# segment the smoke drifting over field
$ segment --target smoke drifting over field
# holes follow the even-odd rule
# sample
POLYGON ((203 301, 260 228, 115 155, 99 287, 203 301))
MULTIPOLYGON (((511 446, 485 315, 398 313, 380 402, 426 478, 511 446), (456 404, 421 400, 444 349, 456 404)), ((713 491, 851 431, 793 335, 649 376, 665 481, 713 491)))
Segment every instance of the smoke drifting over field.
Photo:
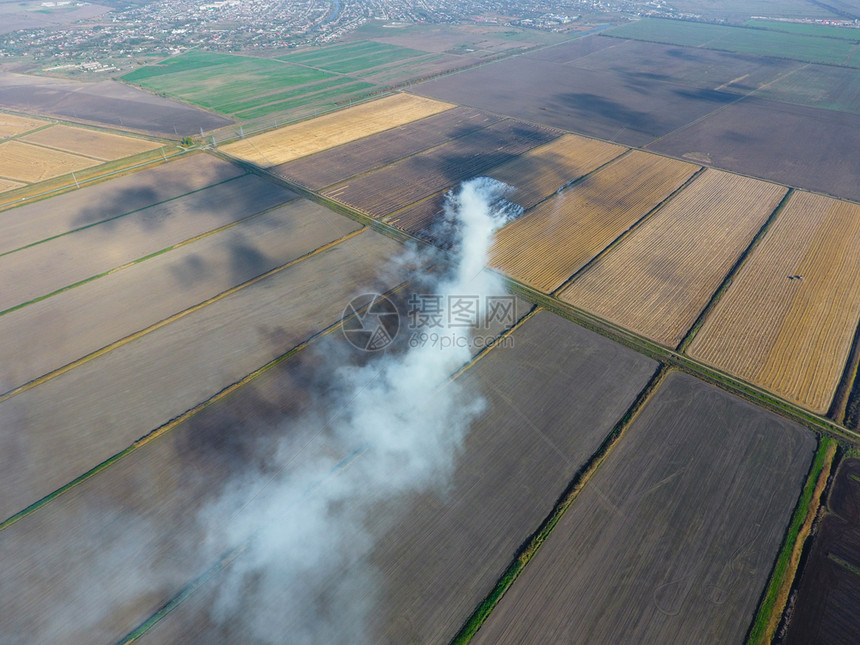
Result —
MULTIPOLYGON (((203 512, 213 557, 227 546, 247 545, 242 554, 218 577, 218 597, 211 611, 215 620, 242 630, 249 642, 278 643, 361 642, 370 638, 368 631, 380 586, 377 572, 367 560, 378 534, 390 520, 386 513, 405 495, 430 489, 444 493, 471 422, 485 409, 482 397, 447 378, 472 357, 468 341, 443 348, 429 345, 374 356, 362 365, 350 365, 341 342, 324 343, 326 391, 313 392, 312 412, 284 424, 284 438, 271 448, 269 464, 228 486, 218 502, 203 512)), ((463 183, 457 192, 448 195, 444 225, 451 244, 450 269, 432 285, 422 284, 422 293, 478 296, 481 308, 485 297, 504 293, 500 280, 484 269, 493 232, 522 211, 503 198, 510 187, 485 177, 463 183)), ((468 327, 445 330, 469 336, 468 327)), ((407 253, 430 253, 414 249, 407 253)))

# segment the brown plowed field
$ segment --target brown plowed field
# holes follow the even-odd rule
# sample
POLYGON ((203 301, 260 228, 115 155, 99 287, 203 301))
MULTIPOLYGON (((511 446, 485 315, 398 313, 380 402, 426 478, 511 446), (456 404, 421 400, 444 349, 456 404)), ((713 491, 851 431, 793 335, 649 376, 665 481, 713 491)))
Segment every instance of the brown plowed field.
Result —
POLYGON ((677 371, 669 375, 579 494, 473 639, 477 645, 512 643, 742 643, 768 579, 817 445, 812 432, 677 371))
POLYGON ((374 217, 383 217, 461 181, 481 174, 495 166, 513 159, 535 147, 548 142, 562 134, 558 131, 511 120, 506 120, 418 155, 413 156, 369 174, 358 177, 325 191, 326 196, 355 208, 374 217))
POLYGON ((295 194, 252 174, 171 201, 140 210, 123 217, 74 232, 0 257, 0 283, 7 285, 0 294, 0 312, 132 262, 218 228, 228 225, 295 198, 295 194))
POLYGON ((844 368, 860 316, 860 251, 860 206, 805 192, 796 192, 705 321, 688 350, 690 356, 749 381, 806 408, 821 413, 827 410, 844 368))
POLYGON ((538 207, 499 231, 492 252, 491 265, 504 273, 531 286, 546 292, 554 291, 572 275, 689 179, 699 168, 691 164, 634 151, 609 165, 557 196, 541 203, 538 207))
POLYGON ((252 285, 37 386, 0 403, 0 427, 15 427, 17 432, 8 437, 0 457, 0 516, 5 518, 35 502, 130 445, 134 441, 201 402, 337 321, 357 288, 372 286, 380 260, 401 251, 398 243, 368 231, 252 285), (342 279, 319 281, 319 275, 336 275, 342 279))
POLYGON ((223 146, 221 150, 239 159, 265 167, 274 166, 367 136, 435 114, 454 107, 450 104, 405 94, 397 94, 381 99, 284 127, 223 146))
POLYGON ((296 200, 272 211, 169 252, 7 314, 0 317, 0 364, 3 368, 0 384, 1 394, 199 303, 359 228, 358 224, 308 200, 296 200))
MULTIPOLYGON (((356 590, 354 601, 367 607, 366 633, 356 632, 350 642, 407 643, 448 643, 477 604, 494 585, 522 541, 536 529, 579 466, 590 456, 655 370, 654 362, 544 311, 513 332, 514 347, 495 349, 462 376, 464 386, 481 392, 488 402, 487 413, 473 424, 450 485, 442 496, 430 492, 400 500, 389 518, 379 512, 371 522, 377 545, 366 556, 374 567, 376 584, 356 590)), ((210 616, 211 602, 224 583, 219 575, 183 603, 139 641, 143 643, 239 641, 259 645, 247 627, 241 606, 218 625, 210 616)), ((200 435, 199 445, 216 445, 200 435)), ((231 434, 224 421, 219 422, 223 433, 231 434)))
POLYGON ((715 170, 707 170, 683 191, 621 241, 619 245, 597 261, 560 295, 561 299, 673 348, 679 344, 737 260, 787 192, 784 187, 715 170))
POLYGON ((454 108, 444 112, 339 146, 323 151, 271 169, 277 175, 313 190, 318 190, 357 175, 362 174, 491 125, 502 119, 468 108, 454 108))
POLYGON ((0 212, 0 225, 4 234, 0 238, 0 253, 4 253, 44 239, 141 209, 242 175, 243 171, 235 165, 205 154, 192 154, 162 165, 72 191, 51 199, 49 208, 42 202, 17 207, 0 212))
POLYGON ((850 458, 844 460, 837 473, 830 493, 826 511, 818 526, 806 562, 800 573, 800 582, 787 633, 781 642, 787 645, 852 645, 860 641, 860 616, 857 611, 860 601, 860 459, 850 458))

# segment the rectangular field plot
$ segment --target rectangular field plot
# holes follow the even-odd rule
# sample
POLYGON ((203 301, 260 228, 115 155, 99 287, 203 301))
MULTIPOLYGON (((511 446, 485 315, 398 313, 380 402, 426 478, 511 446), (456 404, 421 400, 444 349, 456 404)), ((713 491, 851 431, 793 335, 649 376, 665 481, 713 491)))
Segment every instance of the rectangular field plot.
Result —
MULTIPOLYGON (((359 567, 372 565, 374 583, 352 591, 350 602, 365 609, 364 621, 352 622, 350 642, 408 643, 448 643, 474 608, 491 589, 524 539, 539 525, 578 468, 587 460, 654 372, 656 363, 550 314, 540 313, 514 332, 515 346, 493 350, 461 377, 467 391, 480 392, 487 401, 487 412, 472 425, 449 485, 442 495, 432 491, 410 495, 383 509, 371 508, 370 530, 376 544, 359 555, 359 567)), ((138 641, 142 643, 242 641, 252 645, 260 643, 247 628, 255 609, 250 595, 217 623, 209 612, 223 586, 223 576, 217 575, 138 641)), ((349 579, 353 571, 349 568, 321 584, 323 589, 302 587, 315 603, 325 604, 324 595, 338 592, 338 579, 349 579)), ((225 418, 200 435, 200 446, 217 444, 204 438, 220 427, 228 432, 225 418)), ((284 623, 290 632, 308 618, 286 613, 284 623)), ((176 509, 196 506, 185 502, 187 491, 177 490, 176 509)), ((186 471, 196 458, 189 455, 189 463, 176 465, 186 471)), ((299 592, 298 584, 284 588, 285 593, 299 592)), ((293 375, 293 384, 303 382, 293 375)))
POLYGON ((398 61, 407 60, 427 55, 429 52, 383 43, 366 41, 362 42, 340 45, 279 57, 280 60, 323 69, 327 71, 345 74, 359 72, 398 61))
POLYGON ((620 73, 634 83, 640 84, 657 81, 664 81, 696 88, 732 91, 742 93, 752 91, 790 71, 804 67, 801 62, 774 59, 692 47, 685 47, 640 41, 615 39, 603 36, 597 36, 586 40, 596 39, 616 43, 611 47, 602 48, 593 54, 576 58, 569 65, 584 69, 620 73))
POLYGON ((450 104, 405 94, 396 94, 391 96, 285 127, 227 145, 220 148, 225 152, 239 159, 265 167, 277 166, 286 162, 429 116, 454 107, 450 104))
POLYGON ((838 197, 860 201, 860 155, 854 154, 860 147, 860 115, 748 97, 715 113, 683 130, 669 135, 649 146, 656 151, 674 156, 705 160, 716 167, 828 194, 838 197), (794 132, 793 136, 785 136, 784 132, 794 132))
POLYGON ((29 117, 20 116, 4 113, 0 113, 0 139, 17 135, 34 129, 49 124, 49 122, 29 117))
POLYGON ((587 483, 473 639, 475 644, 540 642, 551 643, 741 643, 752 620, 806 476, 816 444, 812 432, 685 375, 672 372, 587 483))
POLYGON ((571 64, 562 64, 519 56, 422 83, 411 90, 421 95, 472 107, 631 146, 642 146, 703 117, 738 99, 738 94, 728 91, 685 86, 663 80, 633 77, 624 70, 610 71, 582 69, 571 64))
POLYGON ((788 645, 805 645, 809 643, 843 643, 847 645, 860 640, 860 619, 856 610, 860 599, 860 533, 860 459, 848 458, 843 461, 836 473, 827 504, 827 510, 817 527, 807 559, 799 573, 800 582, 787 633, 782 642, 788 645))
POLYGON ((0 457, 0 517, 9 517, 129 446, 134 441, 209 398, 339 320, 345 306, 358 288, 379 287, 384 291, 393 284, 374 284, 379 261, 400 251, 400 244, 374 233, 364 232, 320 253, 45 382, 0 402, 0 425, 4 430, 0 457), (318 280, 321 274, 331 279, 318 280))
POLYGON ((26 184, 9 180, 4 179, 0 179, 0 192, 3 192, 17 188, 25 186, 26 184))
POLYGON ((707 318, 688 349, 691 356, 764 388, 808 409, 821 413, 827 410, 842 373, 860 316, 860 282, 856 278, 860 268, 860 206, 805 192, 796 192, 707 318))
POLYGON ((55 116, 65 119, 105 125, 121 129, 130 129, 174 137, 198 134, 200 129, 209 130, 231 124, 230 120, 181 102, 161 97, 115 81, 87 82, 41 76, 0 72, 0 105, 15 111, 55 116))
POLYGON ((270 212, 143 262, 14 311, 0 317, 0 365, 4 366, 0 380, 0 395, 84 356, 226 291, 237 285, 293 260, 359 228, 358 224, 308 200, 295 200, 270 212))
POLYGON ((620 146, 571 134, 566 134, 547 144, 527 152, 516 159, 488 171, 487 176, 506 183, 515 189, 509 199, 526 209, 530 208, 543 199, 620 155, 626 149, 620 146))
POLYGON ((634 150, 557 196, 543 202, 535 209, 498 231, 491 253, 491 265, 509 276, 545 292, 554 291, 599 253, 687 181, 700 167, 634 150))
POLYGON ((97 165, 101 163, 97 160, 46 148, 32 145, 13 140, 0 144, 0 177, 17 181, 30 183, 37 182, 67 174, 97 165))
POLYGON ((21 206, 0 212, 0 254, 64 233, 110 219, 238 177, 245 173, 238 166, 204 154, 192 154, 159 166, 69 192, 38 203, 21 206))
POLYGON ((0 312, 133 262, 145 257, 296 198, 294 193, 251 174, 168 202, 140 210, 123 217, 74 232, 0 257, 0 282, 9 285, 0 294, 0 312))
POLYGON ((105 161, 114 160, 159 148, 161 144, 155 142, 86 129, 61 125, 56 125, 22 137, 20 141, 37 144, 62 151, 84 155, 105 161))
POLYGON ((561 132, 510 120, 506 120, 423 153, 408 158, 371 173, 346 182, 324 191, 326 196, 355 208, 374 217, 383 217, 453 185, 462 180, 478 175, 495 166, 513 159, 530 149, 557 138, 561 132))
MULTIPOLYGON (((519 157, 486 172, 487 176, 503 181, 514 189, 507 199, 527 209, 624 152, 625 148, 600 141, 566 134, 549 143, 529 151, 519 157)), ((433 225, 443 210, 446 197, 444 192, 425 199, 397 213, 385 221, 412 234, 433 241, 433 225)))
POLYGON ((785 187, 715 170, 706 170, 685 189, 635 229, 607 254, 600 258, 560 294, 560 298, 667 346, 674 347, 679 344, 732 267, 787 192, 785 187))
POLYGON ((842 111, 860 114, 860 70, 820 65, 807 65, 771 83, 756 92, 756 96, 763 98, 794 103, 833 110, 842 111))
POLYGON ((493 116, 468 108, 453 108, 439 114, 398 126, 389 130, 320 152, 271 169, 277 175, 313 190, 318 190, 360 174, 367 172, 443 143, 466 135, 498 122, 502 117, 493 116))
MULTIPOLYGON (((675 20, 645 19, 618 27, 606 33, 611 36, 741 53, 794 59, 806 62, 823 63, 838 65, 850 64, 847 60, 856 42, 839 39, 729 26, 690 22, 675 20)), ((856 40, 860 42, 860 31, 856 40)))
POLYGON ((334 79, 334 74, 317 69, 290 64, 276 60, 237 55, 232 55, 198 51, 192 51, 169 59, 156 65, 142 67, 123 76, 124 80, 158 92, 162 92, 216 111, 229 114, 271 102, 268 97, 286 89, 304 87, 311 91, 314 83, 334 79))

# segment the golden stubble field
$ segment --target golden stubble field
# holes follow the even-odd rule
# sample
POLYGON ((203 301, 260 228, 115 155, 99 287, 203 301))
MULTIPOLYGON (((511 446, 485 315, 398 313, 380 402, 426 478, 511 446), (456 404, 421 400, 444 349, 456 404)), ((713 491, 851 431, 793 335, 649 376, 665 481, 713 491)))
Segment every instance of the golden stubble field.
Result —
POLYGON ((560 298, 667 346, 676 347, 693 324, 725 277, 787 192, 785 187, 725 172, 709 169, 634 230, 606 255, 600 258, 560 294, 560 298))
POLYGON ((700 167, 695 165, 634 150, 557 196, 541 203, 533 210, 499 231, 491 251, 491 265, 507 275, 542 291, 551 292, 557 289, 571 276, 688 180, 700 167))
POLYGON ((48 124, 49 122, 34 118, 3 113, 0 113, 0 138, 8 138, 34 129, 48 124))
POLYGON ((236 158, 265 167, 275 166, 286 162, 429 116, 456 107, 451 104, 406 94, 397 94, 285 127, 223 146, 222 150, 236 158))
POLYGON ((158 148, 161 144, 151 141, 83 128, 61 125, 56 125, 21 137, 21 141, 51 148, 66 152, 88 156, 104 161, 110 161, 134 155, 158 148))
POLYGON ((826 412, 839 381, 850 350, 860 311, 860 205, 798 190, 790 199, 787 205, 706 320, 687 350, 690 356, 751 382, 815 412, 826 412))
POLYGON ((0 178, 23 182, 34 183, 94 166, 102 163, 97 160, 29 144, 14 140, 0 144, 0 178))
POLYGON ((515 188, 510 199, 525 208, 530 208, 568 183, 585 175, 622 154, 627 149, 621 146, 572 134, 566 134, 553 141, 534 149, 488 172, 488 176, 508 184, 515 188))

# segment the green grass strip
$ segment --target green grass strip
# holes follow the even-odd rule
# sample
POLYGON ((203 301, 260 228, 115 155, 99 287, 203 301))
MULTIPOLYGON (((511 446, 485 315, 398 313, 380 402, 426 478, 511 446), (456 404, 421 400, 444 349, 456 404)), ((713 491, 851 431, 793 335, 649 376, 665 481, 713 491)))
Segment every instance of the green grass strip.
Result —
POLYGON ((243 111, 233 116, 245 120, 266 116, 273 113, 284 111, 315 103, 346 96, 359 91, 379 87, 371 83, 359 81, 340 86, 332 90, 307 95, 300 98, 274 103, 254 109, 243 111))
POLYGON ((535 533, 526 542, 493 589, 476 609, 452 641, 452 645, 466 645, 472 638, 489 616, 500 600, 548 537, 563 515, 577 497, 579 492, 621 436, 624 431, 633 421, 643 406, 660 384, 667 373, 666 368, 661 366, 657 369, 652 377, 595 453, 573 478, 549 515, 535 533))
MULTIPOLYGON (((791 567, 799 535, 807 520, 821 473, 832 461, 836 446, 836 440, 822 436, 814 460, 790 524, 763 600, 749 633, 747 641, 748 645, 765 645, 771 642, 778 620, 774 615, 775 611, 781 614, 788 596, 786 586, 791 585, 795 575, 799 553, 791 567)), ((801 538, 805 540, 809 532, 809 527, 801 538)))

